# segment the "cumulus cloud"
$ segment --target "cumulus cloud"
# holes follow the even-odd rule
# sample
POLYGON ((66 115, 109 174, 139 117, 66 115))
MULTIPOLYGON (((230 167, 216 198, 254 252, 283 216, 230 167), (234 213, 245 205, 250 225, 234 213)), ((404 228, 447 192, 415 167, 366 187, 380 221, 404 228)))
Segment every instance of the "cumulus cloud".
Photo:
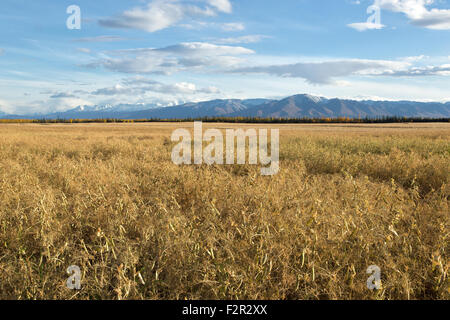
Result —
MULTIPOLYGON (((208 86, 202 87, 190 82, 183 81, 172 83, 165 83, 141 76, 135 76, 122 79, 117 84, 107 87, 102 87, 89 91, 83 90, 54 92, 54 91, 42 93, 48 95, 50 99, 41 103, 47 110, 65 110, 80 105, 92 105, 92 100, 102 103, 115 104, 125 101, 135 103, 139 101, 149 103, 149 101, 165 101, 162 105, 170 105, 176 102, 183 101, 194 101, 200 99, 208 99, 213 98, 222 93, 216 86, 208 86)), ((7 107, 0 104, 0 107, 7 107)))
POLYGON ((370 75, 379 74, 393 70, 398 70, 408 65, 404 62, 373 60, 356 60, 329 61, 321 62, 311 62, 281 65, 260 66, 252 67, 240 68, 230 71, 236 73, 250 74, 252 73, 273 75, 283 77, 302 78, 311 83, 318 84, 329 84, 334 82, 334 78, 355 75, 370 75))
POLYGON ((412 67, 406 70, 388 71, 381 74, 382 75, 402 77, 408 77, 431 76, 450 76, 450 64, 444 64, 446 65, 436 66, 416 67, 412 67))
POLYGON ((420 55, 418 56, 411 56, 403 58, 403 60, 404 60, 408 62, 417 62, 430 57, 424 55, 420 55))
POLYGON ((190 4, 186 1, 172 0, 153 0, 143 7, 136 7, 126 11, 114 17, 105 18, 99 20, 100 25, 107 27, 116 28, 137 29, 149 32, 154 32, 165 29, 177 24, 186 18, 192 19, 197 17, 208 16, 215 16, 217 12, 232 13, 232 6, 229 0, 204 0, 205 5, 201 6, 190 4))
POLYGON ((379 30, 384 28, 385 27, 383 24, 368 22, 363 22, 361 23, 354 23, 348 24, 348 26, 360 32, 370 30, 379 30))
POLYGON ((127 94, 127 95, 136 94, 144 94, 150 92, 160 93, 174 95, 197 94, 203 93, 206 94, 211 94, 220 93, 219 89, 215 87, 198 88, 194 83, 182 82, 171 84, 167 84, 141 77, 124 79, 121 83, 111 87, 98 89, 90 93, 93 95, 102 95, 109 96, 127 94))
MULTIPOLYGON (((437 1, 431 0, 375 0, 373 4, 381 9, 405 14, 412 24, 418 26, 436 30, 450 30, 450 9, 429 8, 437 1)), ((371 29, 380 29, 374 25, 369 26, 369 23, 356 23, 348 25, 360 31, 371 29)))
POLYGON ((232 6, 229 0, 207 0, 208 3, 212 6, 219 10, 219 11, 227 13, 231 13, 232 11, 232 6))
POLYGON ((334 78, 353 76, 378 76, 401 77, 449 76, 450 76, 450 64, 445 64, 432 66, 421 66, 413 65, 427 57, 423 56, 407 57, 395 61, 385 60, 370 60, 354 59, 335 61, 311 62, 304 62, 292 64, 278 65, 256 66, 235 69, 229 72, 235 73, 248 74, 265 74, 282 77, 301 78, 312 84, 336 84, 343 83, 334 78))
POLYGON ((182 6, 178 4, 165 1, 155 1, 148 4, 146 8, 137 7, 127 11, 116 17, 99 20, 99 23, 103 26, 115 28, 130 28, 143 30, 149 32, 153 32, 164 29, 172 25, 181 20, 184 16, 184 11, 182 6))
POLYGON ((450 9, 440 9, 434 8, 430 9, 426 8, 436 2, 433 0, 378 0, 378 5, 383 9, 405 14, 410 20, 412 24, 431 29, 441 30, 450 29, 450 9))
MULTIPOLYGON (((103 58, 92 62, 86 67, 102 67, 110 71, 134 74, 157 74, 168 75, 180 72, 252 74, 264 74, 281 77, 301 78, 312 84, 338 84, 337 78, 343 78, 351 76, 390 76, 394 77, 423 76, 448 76, 448 65, 440 65, 424 66, 423 61, 425 56, 406 57, 396 60, 379 60, 351 59, 316 61, 310 61, 275 65, 271 63, 249 66, 247 56, 255 54, 253 50, 240 46, 221 45, 203 42, 187 42, 161 48, 145 48, 118 50, 102 53, 103 58)), ((164 91, 170 92, 174 87, 165 87, 155 83, 152 89, 159 88, 164 91)), ((249 41, 253 38, 232 39, 221 40, 226 42, 249 41)), ((123 89, 120 87, 110 88, 111 92, 118 92, 123 89)), ((188 88, 177 86, 176 91, 188 88)), ((261 61, 261 57, 255 57, 261 61)))
POLYGON ((108 52, 108 56, 100 60, 91 63, 86 66, 91 67, 103 67, 109 70, 126 73, 147 74, 171 74, 175 72, 190 70, 201 70, 207 68, 230 68, 235 66, 243 61, 242 56, 252 54, 255 52, 244 47, 234 46, 218 45, 209 43, 199 42, 192 42, 190 43, 182 43, 175 45, 162 48, 147 48, 123 50, 119 50, 108 52))

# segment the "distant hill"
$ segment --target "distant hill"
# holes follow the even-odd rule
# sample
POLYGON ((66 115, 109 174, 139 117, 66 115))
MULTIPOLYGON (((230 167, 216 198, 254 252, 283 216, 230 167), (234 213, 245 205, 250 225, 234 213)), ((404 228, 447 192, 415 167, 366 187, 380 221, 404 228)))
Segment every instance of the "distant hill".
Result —
POLYGON ((427 103, 407 101, 393 102, 395 101, 364 101, 333 99, 329 99, 307 95, 296 95, 277 101, 275 101, 249 108, 242 112, 238 113, 232 116, 260 117, 265 118, 269 117, 280 118, 321 118, 325 117, 334 118, 340 117, 359 118, 375 118, 385 116, 418 117, 437 118, 443 118, 450 117, 450 103, 427 103))
POLYGON ((230 99, 226 100, 217 100, 195 103, 189 103, 177 106, 153 109, 154 110, 146 110, 128 113, 125 117, 128 119, 154 118, 175 119, 195 118, 208 117, 218 117, 229 116, 243 112, 249 108, 269 102, 271 100, 261 99, 240 100, 236 99, 230 99))
POLYGON ((22 116, 4 114, 0 113, 0 118, 47 119, 100 119, 105 118, 128 119, 179 119, 213 117, 247 117, 276 118, 336 118, 340 117, 357 118, 375 118, 396 116, 403 117, 450 118, 450 103, 402 101, 362 101, 342 99, 330 99, 304 94, 299 94, 279 100, 257 99, 250 99, 244 100, 234 99, 216 100, 184 104, 176 106, 164 107, 158 107, 154 105, 138 105, 122 104, 114 106, 82 106, 63 112, 48 114, 34 114, 22 116))

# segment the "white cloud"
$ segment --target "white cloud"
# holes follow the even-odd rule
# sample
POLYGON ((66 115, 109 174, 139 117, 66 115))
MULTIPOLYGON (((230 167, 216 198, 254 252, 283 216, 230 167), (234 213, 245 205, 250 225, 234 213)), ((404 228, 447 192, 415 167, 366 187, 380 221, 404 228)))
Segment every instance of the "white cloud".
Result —
POLYGON ((88 53, 87 54, 91 53, 91 50, 87 48, 77 48, 77 51, 84 53, 88 53))
POLYGON ((97 67, 101 66, 112 71, 141 74, 171 74, 175 72, 190 70, 201 71, 207 68, 231 68, 244 61, 241 56, 252 54, 255 52, 243 47, 219 45, 201 42, 194 42, 190 43, 182 43, 175 45, 162 48, 148 48, 124 50, 120 50, 109 52, 109 56, 86 66, 91 67, 97 67))
POLYGON ((415 67, 410 68, 406 70, 401 70, 393 71, 389 70, 380 75, 396 76, 399 77, 408 77, 431 76, 450 76, 450 64, 444 64, 446 65, 437 66, 415 67))
POLYGON ((219 55, 235 55, 250 54, 254 53, 254 51, 243 47, 233 46, 217 45, 209 43, 203 42, 187 42, 159 49, 155 49, 155 51, 163 52, 174 53, 182 55, 200 55, 204 56, 219 55))
POLYGON ((241 31, 245 30, 245 25, 242 23, 238 23, 235 22, 231 23, 225 23, 221 25, 222 30, 225 31, 233 32, 236 31, 241 31))
MULTIPOLYGON (((245 47, 222 45, 203 42, 187 42, 161 48, 147 48, 111 51, 104 54, 105 58, 96 61, 88 65, 92 67, 102 67, 115 72, 142 74, 159 74, 168 75, 180 72, 190 72, 208 74, 263 74, 281 77, 301 78, 312 84, 343 84, 345 79, 337 79, 352 76, 378 76, 401 77, 448 76, 450 69, 446 62, 433 61, 429 66, 424 65, 424 60, 431 62, 426 56, 405 57, 393 60, 344 59, 340 60, 330 59, 318 59, 312 61, 300 62, 290 59, 283 64, 282 62, 275 63, 276 59, 255 55, 251 66, 246 56, 255 54, 255 52, 245 47)), ((227 42, 250 41, 254 38, 235 38, 221 39, 227 42)))
POLYGON ((6 101, 0 99, 0 113, 2 112, 6 113, 10 113, 14 112, 14 108, 12 108, 10 104, 6 101))
POLYGON ((246 35, 248 36, 235 37, 218 39, 214 41, 215 43, 222 44, 241 44, 256 43, 261 41, 264 39, 270 38, 269 36, 259 35, 246 35))
MULTIPOLYGON (((418 26, 436 30, 446 30, 450 29, 450 9, 440 9, 434 8, 428 9, 427 7, 434 4, 435 0, 374 0, 373 6, 369 7, 368 13, 377 8, 393 12, 402 13, 406 15, 412 24, 418 26)), ((378 23, 371 21, 349 24, 346 25, 361 32, 362 31, 378 29, 386 27, 378 21, 378 23)))
POLYGON ((148 4, 146 8, 137 7, 124 12, 119 16, 114 18, 102 19, 99 21, 102 26, 117 28, 130 28, 143 30, 149 32, 153 32, 164 29, 180 21, 184 16, 183 7, 177 3, 157 0, 148 4))
POLYGON ((412 24, 430 29, 441 30, 446 30, 450 29, 450 9, 438 9, 434 8, 430 9, 426 7, 431 5, 436 1, 432 0, 377 0, 379 6, 382 9, 405 14, 410 20, 412 24))
MULTIPOLYGON (((77 97, 63 97, 59 98, 54 98, 49 100, 41 101, 33 101, 28 104, 26 108, 26 113, 30 113, 37 112, 41 113, 58 112, 62 112, 74 108, 78 106, 87 105, 92 105, 93 103, 92 101, 77 97)), ((18 110, 25 108, 20 106, 16 106, 18 110)), ((62 92, 60 96, 63 96, 62 92)))
POLYGON ((246 27, 244 23, 240 22, 225 22, 223 23, 215 22, 195 21, 191 21, 188 23, 181 23, 176 25, 179 27, 192 30, 216 29, 220 31, 231 32, 235 32, 244 31, 246 27))
POLYGON ((420 55, 418 56, 411 56, 403 58, 404 61, 411 62, 416 62, 429 58, 429 57, 424 55, 420 55))
POLYGON ((415 57, 407 57, 392 61, 388 60, 371 60, 355 59, 293 63, 276 65, 264 65, 239 68, 230 71, 231 73, 252 74, 264 74, 288 78, 300 78, 304 79, 311 84, 319 84, 348 85, 348 82, 341 80, 338 81, 334 78, 339 78, 353 76, 366 76, 405 77, 416 77, 439 76, 443 77, 450 76, 450 64, 432 65, 425 66, 421 65, 414 65, 429 57, 423 56, 417 56, 415 57))
POLYGON ((218 9, 219 11, 227 13, 231 13, 232 11, 232 6, 229 0, 207 0, 208 3, 212 6, 218 9))
POLYGON ((364 22, 360 23, 353 23, 346 25, 360 32, 368 30, 379 30, 384 28, 385 26, 382 24, 375 23, 369 22, 364 22))
POLYGON ((187 82, 180 82, 172 84, 166 84, 142 77, 135 77, 133 78, 123 79, 121 83, 111 87, 103 88, 91 92, 92 95, 102 95, 106 96, 123 95, 141 95, 150 92, 161 93, 171 95, 202 94, 215 94, 220 93, 219 89, 213 86, 202 88, 198 88, 195 84, 187 82))
POLYGON ((201 6, 185 3, 179 0, 153 0, 143 7, 136 7, 126 11, 117 16, 98 20, 101 26, 116 28, 138 29, 149 32, 155 32, 175 25, 186 18, 191 18, 209 16, 215 16, 217 12, 232 13, 232 6, 229 0, 206 0, 206 6, 201 6))
POLYGON ((355 75, 375 75, 385 73, 392 70, 401 70, 407 67, 408 63, 400 61, 368 60, 353 59, 353 60, 330 61, 318 62, 306 62, 283 65, 276 65, 249 67, 232 70, 231 72, 235 73, 252 74, 250 73, 275 75, 281 77, 304 78, 308 83, 321 84, 325 84, 336 83, 333 78, 355 75))

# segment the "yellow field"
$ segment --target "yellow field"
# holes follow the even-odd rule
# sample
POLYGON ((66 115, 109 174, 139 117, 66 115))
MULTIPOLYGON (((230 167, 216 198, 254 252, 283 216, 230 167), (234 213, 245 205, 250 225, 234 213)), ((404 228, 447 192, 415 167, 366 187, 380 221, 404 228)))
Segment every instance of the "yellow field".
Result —
POLYGON ((1 124, 0 132, 0 299, 191 299, 450 299, 449 266, 450 124, 320 125, 252 125, 204 124, 204 128, 281 128, 280 173, 270 177, 260 175, 260 166, 177 166, 172 163, 170 135, 175 128, 193 128, 191 123, 141 124, 1 124), (372 264, 381 268, 382 289, 374 292, 366 287, 367 269, 372 264), (79 266, 83 275, 80 291, 66 289, 67 269, 71 265, 79 266))

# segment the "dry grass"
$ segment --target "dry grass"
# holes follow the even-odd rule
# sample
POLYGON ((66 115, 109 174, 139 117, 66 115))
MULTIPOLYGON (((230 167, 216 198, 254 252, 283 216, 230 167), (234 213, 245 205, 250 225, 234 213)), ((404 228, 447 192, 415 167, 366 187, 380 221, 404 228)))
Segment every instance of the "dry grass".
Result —
MULTIPOLYGON (((274 177, 259 176, 259 166, 174 166, 170 159, 172 144, 169 140, 173 127, 192 126, 184 124, 0 125, 0 299, 318 299, 449 299, 449 263, 450 124, 348 125, 295 125, 273 126, 281 128, 281 171, 274 177), (81 290, 77 292, 65 288, 67 266, 79 265, 83 273, 81 290), (383 288, 373 293, 366 288, 367 267, 374 264, 381 268, 383 288)), ((212 124, 203 126, 226 128, 234 125, 212 124)))

